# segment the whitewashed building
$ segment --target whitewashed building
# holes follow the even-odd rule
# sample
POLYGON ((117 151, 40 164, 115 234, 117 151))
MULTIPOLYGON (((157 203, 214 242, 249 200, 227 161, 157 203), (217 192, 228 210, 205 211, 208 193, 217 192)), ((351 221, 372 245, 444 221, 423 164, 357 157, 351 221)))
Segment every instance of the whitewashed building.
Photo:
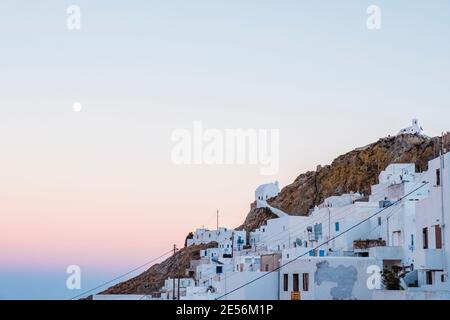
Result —
POLYGON ((206 244, 212 242, 217 242, 219 246, 219 250, 221 254, 231 254, 232 251, 241 251, 246 244, 246 232, 241 230, 235 230, 227 228, 222 227, 217 230, 211 230, 204 228, 200 228, 195 231, 192 238, 187 240, 187 246, 194 245, 202 244, 206 244))

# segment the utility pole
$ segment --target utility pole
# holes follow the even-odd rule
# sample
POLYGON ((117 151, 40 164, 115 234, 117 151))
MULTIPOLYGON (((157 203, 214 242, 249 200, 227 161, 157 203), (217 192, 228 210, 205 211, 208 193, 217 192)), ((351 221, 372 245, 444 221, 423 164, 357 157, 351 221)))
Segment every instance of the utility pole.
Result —
MULTIPOLYGON (((174 274, 173 281, 173 295, 172 299, 175 300, 175 276, 174 274)), ((176 244, 174 244, 173 247, 173 254, 175 260, 176 250, 176 244)))

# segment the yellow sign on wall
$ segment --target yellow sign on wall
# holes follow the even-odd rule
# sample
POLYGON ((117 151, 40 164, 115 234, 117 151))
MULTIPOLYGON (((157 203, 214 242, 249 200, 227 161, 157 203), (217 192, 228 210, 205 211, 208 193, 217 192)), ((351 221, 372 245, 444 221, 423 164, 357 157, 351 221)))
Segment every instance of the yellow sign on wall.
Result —
POLYGON ((291 294, 291 300, 300 300, 300 292, 296 291, 292 291, 291 294))

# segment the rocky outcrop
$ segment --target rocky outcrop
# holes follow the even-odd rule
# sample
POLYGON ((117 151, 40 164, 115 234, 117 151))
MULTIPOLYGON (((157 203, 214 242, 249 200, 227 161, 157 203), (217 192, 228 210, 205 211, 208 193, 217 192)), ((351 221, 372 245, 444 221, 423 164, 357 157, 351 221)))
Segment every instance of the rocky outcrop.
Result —
POLYGON ((176 252, 176 254, 170 257, 161 263, 153 265, 146 271, 135 277, 120 283, 100 293, 103 294, 153 294, 158 292, 164 284, 164 280, 170 277, 173 278, 178 276, 182 277, 186 277, 185 272, 190 265, 190 261, 200 259, 200 250, 217 247, 217 242, 211 242, 211 243, 186 247, 176 252))
POLYGON ((422 171, 427 169, 427 162, 438 156, 441 144, 441 138, 429 138, 417 135, 402 135, 393 137, 384 138, 363 148, 359 148, 338 157, 329 165, 318 167, 316 171, 312 171, 301 174, 293 182, 282 189, 278 196, 268 200, 270 205, 292 215, 307 215, 310 209, 319 204, 327 197, 352 192, 359 192, 369 195, 370 191, 370 186, 377 183, 379 173, 392 163, 415 163, 417 170, 422 171))

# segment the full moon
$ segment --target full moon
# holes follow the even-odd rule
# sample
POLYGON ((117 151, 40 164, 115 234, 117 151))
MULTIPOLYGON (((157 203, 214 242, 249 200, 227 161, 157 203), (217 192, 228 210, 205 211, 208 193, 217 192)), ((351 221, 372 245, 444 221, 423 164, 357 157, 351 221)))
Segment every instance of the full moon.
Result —
POLYGON ((76 101, 73 105, 73 111, 76 112, 80 112, 82 110, 82 106, 81 103, 77 102, 76 101))

